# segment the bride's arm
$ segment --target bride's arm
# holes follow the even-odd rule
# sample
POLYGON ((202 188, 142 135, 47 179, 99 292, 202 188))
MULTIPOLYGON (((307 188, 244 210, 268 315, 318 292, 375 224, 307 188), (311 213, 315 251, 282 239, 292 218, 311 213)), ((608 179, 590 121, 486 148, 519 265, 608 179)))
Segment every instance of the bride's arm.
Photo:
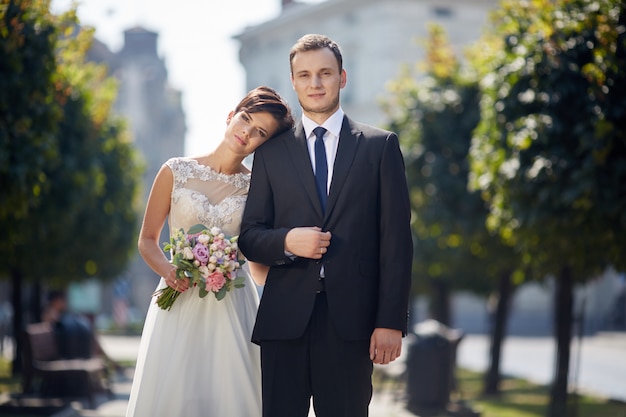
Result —
POLYGON ((269 267, 265 265, 254 262, 248 260, 247 262, 249 265, 251 275, 253 279, 258 286, 263 286, 265 283, 269 269, 269 267))
POLYGON ((171 264, 163 251, 159 245, 160 234, 170 210, 171 192, 173 184, 173 175, 169 167, 163 165, 157 174, 152 187, 148 200, 138 240, 138 248, 141 255, 144 260, 151 269, 160 276, 167 278, 171 274, 172 279, 175 275, 175 267, 171 264))

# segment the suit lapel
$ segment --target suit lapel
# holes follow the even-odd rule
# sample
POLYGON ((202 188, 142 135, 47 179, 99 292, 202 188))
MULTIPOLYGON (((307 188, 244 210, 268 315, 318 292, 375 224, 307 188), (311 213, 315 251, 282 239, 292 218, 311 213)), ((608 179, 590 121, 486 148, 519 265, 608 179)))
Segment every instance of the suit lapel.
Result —
POLYGON ((295 170, 311 202, 321 219, 323 216, 321 205, 316 189, 315 180, 303 127, 301 121, 294 127, 294 141, 287 141, 285 142, 292 161, 295 166, 295 170))
POLYGON ((361 133, 358 131, 353 131, 350 121, 347 116, 344 116, 336 155, 334 165, 326 213, 324 218, 328 219, 334 208, 354 159, 358 145, 358 139, 361 133))

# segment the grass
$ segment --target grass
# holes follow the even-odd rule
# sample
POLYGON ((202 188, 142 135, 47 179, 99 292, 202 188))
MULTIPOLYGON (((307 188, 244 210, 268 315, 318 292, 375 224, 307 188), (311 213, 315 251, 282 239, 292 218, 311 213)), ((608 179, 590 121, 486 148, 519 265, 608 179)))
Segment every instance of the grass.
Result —
MULTIPOLYGON (((459 389, 452 393, 451 402, 468 405, 473 411, 480 413, 480 417, 546 417, 549 400, 549 387, 535 384, 519 378, 502 377, 500 395, 492 397, 486 397, 482 394, 483 388, 483 374, 463 369, 458 369, 456 375, 459 389)), ((579 395, 571 394, 568 409, 568 415, 558 417, 626 417, 626 403, 610 400, 588 395, 579 395)), ((387 380, 380 382, 375 375, 374 384, 377 390, 391 390, 400 393, 399 398, 405 393, 405 385, 387 380)), ((447 415, 443 414, 435 417, 447 417, 455 414, 451 413, 447 415)))
MULTIPOLYGON (((501 382, 501 395, 491 398, 482 396, 483 380, 483 374, 461 369, 456 372, 459 385, 459 396, 470 404, 475 410, 480 412, 482 417, 545 417, 549 400, 549 387, 533 384, 523 379, 504 377, 501 382)), ((619 402, 587 395, 581 395, 571 394, 568 407, 569 415, 564 417, 626 417, 626 404, 619 402)))
POLYGON ((0 358, 0 394, 5 393, 10 393, 19 392, 21 389, 21 379, 16 377, 11 377, 11 362, 4 358, 0 358))

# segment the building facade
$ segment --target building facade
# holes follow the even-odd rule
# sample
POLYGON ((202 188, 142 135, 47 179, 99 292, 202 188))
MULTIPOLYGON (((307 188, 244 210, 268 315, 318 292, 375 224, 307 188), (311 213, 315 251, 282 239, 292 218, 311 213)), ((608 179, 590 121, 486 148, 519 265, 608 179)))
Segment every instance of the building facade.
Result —
POLYGON ((282 13, 274 19, 246 29, 234 37, 240 44, 239 58, 246 72, 246 90, 265 83, 273 87, 287 99, 295 113, 300 111, 290 80, 288 54, 293 43, 305 33, 318 33, 327 35, 338 43, 342 50, 347 77, 347 85, 342 91, 342 106, 346 112, 356 119, 378 126, 386 121, 378 101, 386 95, 386 83, 399 76, 403 65, 413 66, 424 58, 424 52, 421 42, 428 36, 428 24, 433 23, 441 25, 448 35, 451 44, 461 58, 465 46, 478 39, 487 20, 489 11, 495 7, 497 0, 391 0, 387 1, 367 0, 329 0, 319 3, 299 3, 287 0, 283 0, 282 13))

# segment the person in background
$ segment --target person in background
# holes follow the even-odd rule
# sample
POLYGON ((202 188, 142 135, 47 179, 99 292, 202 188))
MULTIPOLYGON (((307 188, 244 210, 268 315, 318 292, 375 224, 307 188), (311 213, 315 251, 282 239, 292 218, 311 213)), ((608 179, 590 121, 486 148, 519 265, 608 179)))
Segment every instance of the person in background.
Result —
POLYGON ((123 367, 107 355, 99 342, 97 335, 87 317, 81 314, 75 313, 68 308, 68 303, 66 291, 56 289, 49 291, 46 305, 42 314, 42 321, 50 323, 54 330, 57 342, 57 347, 60 357, 65 359, 86 358, 90 358, 94 356, 99 356, 103 358, 107 364, 120 371, 123 367))
POLYGON ((373 364, 389 364, 401 355, 402 335, 406 334, 413 248, 410 226, 410 207, 403 159, 396 134, 357 122, 345 115, 340 105, 340 91, 346 86, 347 78, 339 46, 326 36, 311 34, 300 38, 290 51, 291 81, 302 109, 302 118, 294 128, 259 147, 254 156, 249 196, 244 213, 239 243, 241 251, 248 259, 270 267, 262 295, 252 338, 262 349, 263 417, 307 417, 312 399, 316 417, 366 417, 371 398, 373 364))

